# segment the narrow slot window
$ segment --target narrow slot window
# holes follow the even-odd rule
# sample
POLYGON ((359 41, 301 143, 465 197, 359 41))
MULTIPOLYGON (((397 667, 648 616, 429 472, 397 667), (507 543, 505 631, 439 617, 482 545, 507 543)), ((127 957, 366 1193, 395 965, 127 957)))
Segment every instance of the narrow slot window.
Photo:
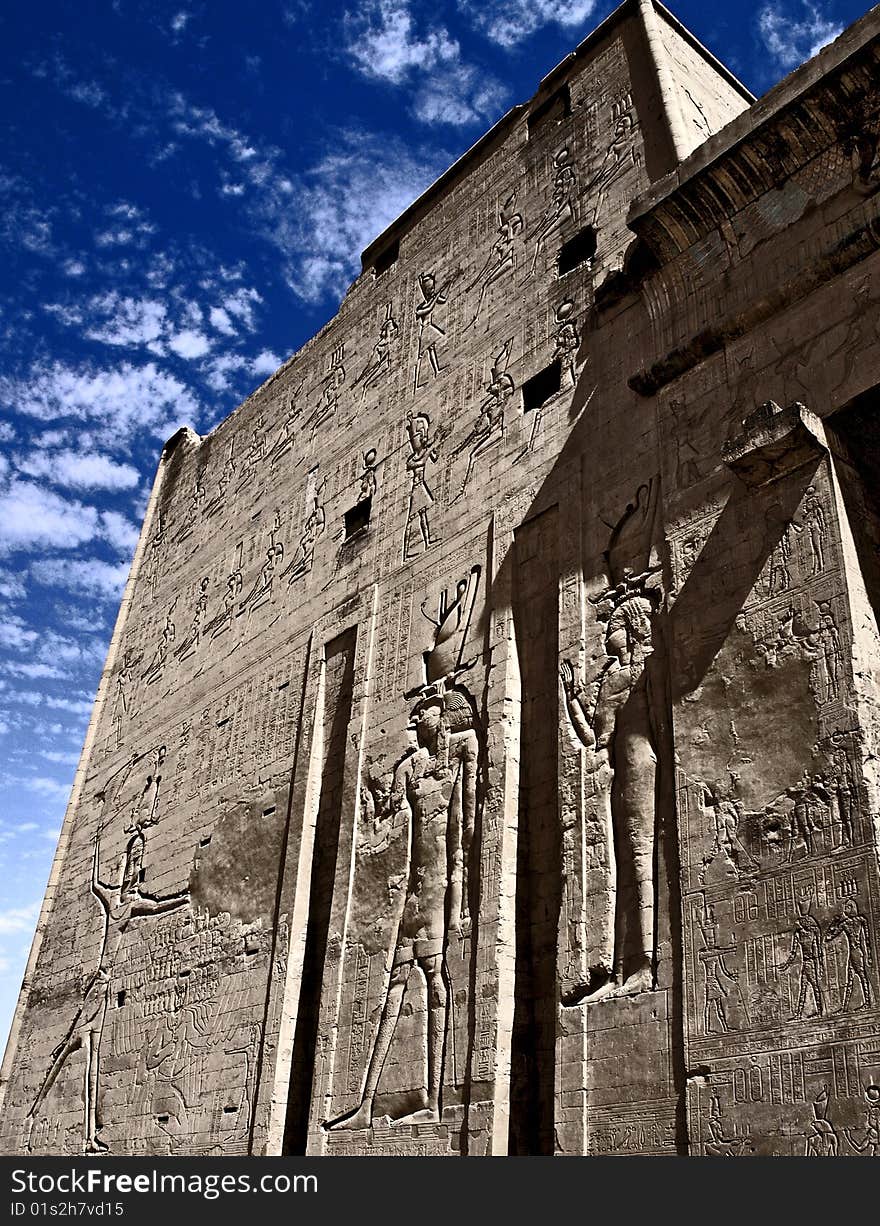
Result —
POLYGON ((596 233, 593 227, 587 226, 564 243, 560 249, 558 260, 559 277, 592 260, 595 255, 597 248, 596 233))
POLYGON ((539 408, 561 389, 561 363, 558 359, 523 383, 523 411, 528 412, 539 408))
POLYGON ((366 497, 357 503, 344 514, 345 530, 345 538, 346 542, 365 530, 370 522, 372 497, 366 497))

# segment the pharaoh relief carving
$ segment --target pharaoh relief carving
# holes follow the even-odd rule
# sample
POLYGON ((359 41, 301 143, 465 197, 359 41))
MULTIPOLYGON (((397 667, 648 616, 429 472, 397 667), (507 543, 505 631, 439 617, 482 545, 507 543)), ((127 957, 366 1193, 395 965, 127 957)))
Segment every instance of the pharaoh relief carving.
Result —
POLYGON ((353 387, 361 386, 364 398, 369 389, 378 384, 391 369, 393 348, 399 329, 393 315, 393 303, 387 302, 383 320, 380 326, 378 335, 366 364, 354 381, 353 387))
POLYGON ((554 178, 550 200, 529 238, 534 244, 530 275, 535 273, 538 260, 550 239, 559 234, 567 223, 575 221, 577 214, 577 193, 578 181, 577 170, 570 151, 566 146, 555 154, 553 161, 554 178))
POLYGON ((653 520, 656 509, 656 482, 642 487, 613 530, 605 557, 611 586, 592 601, 604 638, 604 657, 597 676, 584 681, 573 663, 563 660, 560 669, 565 702, 571 726, 589 756, 589 767, 598 797, 604 852, 603 913, 588 982, 574 992, 570 1003, 650 990, 654 983, 656 806, 659 747, 665 721, 664 686, 657 622, 662 596, 659 565, 652 561, 653 520))
POLYGON ((101 880, 100 849, 102 829, 100 825, 95 836, 90 888, 100 910, 103 932, 97 967, 87 981, 81 1005, 62 1040, 52 1053, 51 1060, 27 1114, 28 1128, 27 1148, 31 1148, 33 1130, 46 1097, 71 1056, 80 1050, 84 1052, 82 1143, 84 1153, 105 1153, 109 1147, 99 1136, 101 1125, 98 1099, 103 1038, 118 955, 125 935, 134 921, 158 916, 185 906, 190 898, 187 890, 153 896, 140 889, 146 848, 145 827, 156 822, 150 819, 137 824, 127 843, 124 857, 119 866, 117 880, 108 884, 101 880))
POLYGON ((458 583, 454 599, 441 598, 432 646, 424 655, 424 683, 406 696, 413 704, 408 725, 415 743, 395 767, 390 789, 375 784, 367 789, 367 811, 376 827, 402 814, 408 827, 406 880, 395 930, 393 955, 381 1016, 369 1058, 358 1107, 324 1124, 326 1130, 361 1130, 373 1126, 373 1108, 382 1073, 400 1018, 408 983, 414 973, 422 975, 428 993, 424 1044, 427 1079, 422 1105, 393 1119, 394 1125, 438 1123, 442 1116, 441 1101, 452 985, 446 954, 451 938, 471 933, 469 865, 476 821, 480 748, 475 700, 461 680, 475 662, 462 659, 480 576, 479 566, 458 583))
POLYGON ((406 524, 404 532, 403 557, 405 561, 439 543, 439 538, 432 531, 431 517, 435 508, 434 482, 429 469, 437 464, 442 436, 440 430, 433 430, 430 417, 424 413, 414 414, 410 412, 407 416, 406 431, 409 453, 406 458, 406 467, 410 480, 410 488, 406 524))
POLYGON ((205 506, 203 513, 205 518, 211 518, 225 508, 230 485, 235 476, 236 468, 234 457, 235 438, 229 443, 221 470, 212 496, 205 506))
POLYGON ((507 370, 513 343, 512 337, 493 358, 489 382, 486 387, 486 394, 480 406, 479 415, 472 429, 461 444, 452 453, 452 460, 464 453, 468 452, 468 463, 459 492, 452 501, 457 501, 466 494, 476 465, 483 455, 502 440, 505 428, 505 407, 514 393, 515 385, 512 377, 507 370))
POLYGON ((346 379, 345 360, 345 343, 341 342, 331 353, 329 369, 322 382, 319 402, 306 424, 314 430, 318 429, 322 424, 336 414, 346 379))
POLYGON ((289 587, 308 575, 313 568, 315 553, 318 541, 325 531, 326 525, 326 517, 323 501, 323 494, 326 484, 326 478, 316 486, 312 495, 312 505, 303 525, 303 530, 294 555, 287 567, 282 571, 280 577, 286 579, 289 587))
POLYGON ((269 537, 269 543, 266 549, 264 561, 252 586, 239 603, 236 616, 246 613, 249 616, 273 598, 275 580, 279 573, 279 569, 284 558, 284 548, 280 539, 281 525, 280 513, 276 511, 269 537))
POLYGON ((440 374, 442 370, 440 355, 447 343, 446 308, 450 289, 460 275, 459 269, 438 286, 435 274, 430 271, 419 274, 418 285, 422 298, 415 308, 415 317, 417 325, 417 351, 413 377, 413 394, 417 392, 440 374))
POLYGON ((466 292, 470 292, 479 286, 479 293, 473 316, 468 327, 476 325, 484 305, 486 295, 490 287, 508 274, 513 273, 516 267, 516 240, 523 230, 524 224, 522 214, 516 211, 516 191, 514 190, 499 209, 499 222, 497 230, 497 237, 482 267, 473 279, 466 287, 466 292))
POLYGON ((640 164, 641 150, 636 138, 636 123, 633 113, 633 104, 631 95, 627 93, 613 103, 611 109, 611 121, 613 125, 613 135, 606 149, 600 166, 588 182, 585 189, 586 195, 593 200, 592 224, 596 225, 604 206, 608 191, 612 184, 629 169, 640 164))

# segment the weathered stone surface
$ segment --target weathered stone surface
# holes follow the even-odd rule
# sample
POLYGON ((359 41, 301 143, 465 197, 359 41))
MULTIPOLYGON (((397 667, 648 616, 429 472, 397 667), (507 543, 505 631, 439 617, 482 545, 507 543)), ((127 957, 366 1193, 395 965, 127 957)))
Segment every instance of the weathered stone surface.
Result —
POLYGON ((877 172, 879 17, 874 11, 757 103, 658 4, 629 0, 373 244, 336 317, 207 438, 182 430, 164 450, 87 737, 3 1069, 0 1141, 5 1152, 437 1154, 876 1154, 880 1123, 878 972, 880 478, 880 231, 877 172))

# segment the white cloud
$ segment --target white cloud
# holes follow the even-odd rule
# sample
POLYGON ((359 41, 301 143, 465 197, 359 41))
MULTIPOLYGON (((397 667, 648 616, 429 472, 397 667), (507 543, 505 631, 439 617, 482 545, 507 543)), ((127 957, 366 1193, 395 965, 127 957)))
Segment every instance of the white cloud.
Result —
POLYGON ((263 350, 257 356, 251 365, 251 371, 255 376, 272 374, 278 369, 281 364, 281 359, 270 350, 263 350))
POLYGON ((439 64, 457 62, 460 57, 459 45, 443 27, 429 31, 421 38, 415 33, 413 17, 405 0, 370 0, 356 12, 345 15, 349 31, 348 52, 355 64, 365 75, 384 79, 398 85, 413 71, 427 72, 439 64))
POLYGON ((64 765, 77 765, 80 757, 78 753, 66 751, 46 750, 42 749, 38 751, 40 756, 53 763, 64 765))
POLYGON ((167 309, 163 302, 150 299, 137 299, 123 296, 115 292, 110 292, 90 301, 90 311, 105 316, 104 322, 97 322, 88 328, 85 335, 90 339, 116 346, 134 346, 149 345, 159 340, 166 322, 167 309))
POLYGON ((126 362, 116 369, 103 370, 92 367, 70 367, 57 362, 36 368, 27 379, 0 379, 0 401, 21 413, 46 421, 70 419, 95 423, 97 437, 109 447, 123 448, 132 437, 147 433, 166 439, 182 424, 196 424, 200 406, 191 391, 172 375, 159 370, 153 362, 139 367, 126 362))
POLYGON ((139 530, 126 516, 114 511, 103 511, 101 515, 101 523, 102 535, 108 540, 110 544, 130 558, 137 543, 139 535, 139 530))
POLYGON ((112 601, 118 601, 128 576, 129 562, 111 564, 94 559, 46 559, 33 564, 31 568, 32 577, 43 584, 59 586, 69 591, 112 601))
POLYGON ((40 901, 35 901, 23 907, 13 907, 0 911, 0 934, 5 935, 16 933, 33 931, 40 909, 40 901))
POLYGON ((6 442, 14 440, 17 435, 13 426, 10 422, 0 420, 0 442, 6 442))
POLYGON ((130 464, 117 462, 104 455, 96 453, 79 454, 70 450, 37 453, 16 461, 18 468, 29 476, 47 479, 56 484, 71 488, 115 490, 131 489, 137 485, 140 479, 139 471, 130 464))
POLYGON ((8 614, 0 620, 0 646, 16 650, 25 650, 36 642, 38 634, 27 626, 23 619, 16 615, 8 614))
POLYGON ((36 547, 74 548, 95 537, 98 524, 98 511, 75 501, 67 501, 56 494, 31 483, 15 479, 0 496, 0 553, 36 547))
POLYGON ((359 253, 429 185, 449 162, 445 154, 439 152, 433 162, 416 158, 402 143, 357 131, 339 135, 335 150, 313 168, 300 192, 300 202, 293 222, 290 211, 279 209, 273 220, 279 245, 287 250, 287 277, 293 291, 307 301, 317 301, 329 293, 343 293, 360 266, 359 253))
POLYGON ((487 71, 462 60, 459 44, 442 25, 418 32, 409 0, 367 0, 358 10, 345 16, 348 38, 346 49, 354 66, 366 77, 412 88, 412 111, 421 122, 459 126, 493 118, 502 106, 507 94, 505 87, 487 71))
POLYGON ((182 33, 190 20, 191 20, 192 14, 186 11, 181 10, 173 16, 170 23, 171 29, 175 34, 182 33))
POLYGON ((226 313, 235 317, 250 331, 254 330, 256 324, 254 311, 256 305, 262 302, 262 296, 253 288, 241 287, 224 297, 222 306, 226 313))
POLYGON ((55 665, 39 662, 26 662, 6 661, 4 667, 13 675, 28 677, 33 680, 40 679, 59 679, 69 676, 68 672, 55 665))
POLYGON ((93 706, 93 702, 88 699, 73 699, 59 698, 50 696, 46 698, 46 705, 52 708, 63 710, 69 713, 77 715, 87 715, 91 713, 93 706))
POLYGON ((65 275, 74 278, 82 276, 86 270, 86 266, 82 260, 70 258, 63 262, 62 269, 65 275))
POLYGON ((806 0, 801 0, 796 5, 775 3, 768 4, 758 13, 758 32, 768 51, 783 68, 792 69, 813 56, 839 34, 843 28, 842 24, 831 19, 823 10, 823 6, 806 0))
POLYGON ((204 356, 210 350, 210 342, 204 334, 190 329, 184 329, 171 338, 169 342, 169 347, 182 358, 190 360, 204 356))
POLYGON ((227 336, 234 336, 236 331, 229 314, 223 307, 216 307, 211 309, 209 317, 211 325, 218 331, 227 336))
POLYGON ((479 31, 492 41, 506 48, 513 47, 546 25, 555 24, 566 28, 581 25, 592 15, 596 7, 596 0, 459 0, 459 7, 479 31))

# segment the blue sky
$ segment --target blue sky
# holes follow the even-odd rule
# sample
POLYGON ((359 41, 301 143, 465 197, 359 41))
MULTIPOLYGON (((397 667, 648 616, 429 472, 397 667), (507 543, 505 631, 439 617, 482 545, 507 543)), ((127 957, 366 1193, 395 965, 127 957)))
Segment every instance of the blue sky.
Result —
MULTIPOLYGON (((512 105, 531 96, 540 78, 608 13, 615 5, 592 0, 267 0, 254 4, 136 0, 29 4, 7 0, 0 11, 0 320, 0 1044, 5 1040, 99 674, 161 445, 180 423, 206 433, 329 318, 359 267, 359 253, 424 187, 512 105)), ((867 9, 862 0, 731 2, 679 1, 674 12, 756 92, 762 93, 867 9)))

